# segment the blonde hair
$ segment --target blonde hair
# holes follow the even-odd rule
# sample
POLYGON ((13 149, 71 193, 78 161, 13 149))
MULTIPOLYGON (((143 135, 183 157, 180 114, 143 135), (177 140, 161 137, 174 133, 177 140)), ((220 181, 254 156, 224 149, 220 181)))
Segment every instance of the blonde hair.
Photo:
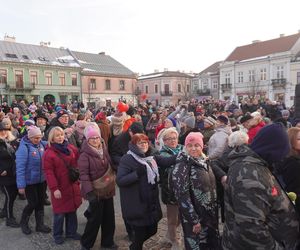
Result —
POLYGON ((299 155, 298 151, 294 148, 294 144, 296 143, 298 133, 300 132, 300 128, 298 127, 291 127, 293 128, 289 128, 287 132, 288 132, 288 136, 290 144, 290 149, 289 156, 299 156, 299 155))
POLYGON ((175 133, 177 137, 179 136, 178 132, 175 127, 171 127, 166 129, 162 132, 162 133, 160 137, 163 139, 170 134, 174 133, 174 135, 175 133))
POLYGON ((64 131, 61 127, 57 126, 55 127, 53 127, 50 131, 48 137, 48 144, 50 148, 51 144, 53 141, 56 131, 58 131, 64 134, 65 137, 64 131))

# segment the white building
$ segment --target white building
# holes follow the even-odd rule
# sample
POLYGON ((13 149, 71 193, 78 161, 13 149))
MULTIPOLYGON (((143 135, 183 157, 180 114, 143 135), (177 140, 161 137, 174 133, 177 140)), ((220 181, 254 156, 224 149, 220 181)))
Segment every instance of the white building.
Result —
POLYGON ((245 97, 253 97, 257 96, 261 98, 266 98, 278 101, 283 101, 288 106, 293 105, 295 86, 297 83, 297 77, 292 77, 292 72, 291 65, 300 50, 300 33, 288 36, 282 35, 278 38, 266 41, 255 41, 251 44, 238 47, 230 54, 224 62, 220 64, 220 99, 226 99, 239 100, 245 97))

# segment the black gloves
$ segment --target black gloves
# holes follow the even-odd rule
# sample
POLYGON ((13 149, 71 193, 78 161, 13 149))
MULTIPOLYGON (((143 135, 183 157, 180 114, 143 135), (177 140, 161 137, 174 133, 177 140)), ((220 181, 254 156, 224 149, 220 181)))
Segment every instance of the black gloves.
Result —
POLYGON ((139 178, 140 177, 141 177, 146 174, 146 168, 143 166, 139 166, 136 170, 136 172, 139 178))

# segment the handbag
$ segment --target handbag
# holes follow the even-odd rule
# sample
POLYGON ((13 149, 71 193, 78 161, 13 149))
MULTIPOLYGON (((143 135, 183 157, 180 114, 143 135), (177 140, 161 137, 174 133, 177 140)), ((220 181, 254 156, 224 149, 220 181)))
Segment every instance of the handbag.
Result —
POLYGON ((68 170, 68 172, 69 180, 73 183, 79 180, 80 174, 79 169, 69 165, 68 163, 67 165, 61 154, 59 152, 58 154, 63 162, 65 166, 68 170))
POLYGON ((94 189, 94 193, 95 193, 98 199, 107 199, 112 197, 115 195, 115 191, 116 177, 115 173, 110 164, 109 164, 108 168, 104 175, 97 179, 92 181, 92 185, 94 189))

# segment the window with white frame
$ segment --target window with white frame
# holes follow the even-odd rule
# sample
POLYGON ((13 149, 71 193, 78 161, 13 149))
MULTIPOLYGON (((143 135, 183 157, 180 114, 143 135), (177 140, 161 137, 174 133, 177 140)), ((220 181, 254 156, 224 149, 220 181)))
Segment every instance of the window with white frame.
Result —
POLYGON ((277 66, 276 69, 277 69, 276 72, 276 77, 277 79, 281 79, 284 78, 284 66, 280 65, 282 66, 277 66))
POLYGON ((179 82, 178 87, 178 92, 181 92, 181 84, 179 82))
POLYGON ((0 83, 3 84, 7 84, 7 70, 3 69, 0 69, 0 83))
POLYGON ((96 79, 92 78, 91 80, 90 78, 90 90, 95 90, 96 88, 96 79))
POLYGON ((145 93, 148 94, 148 86, 145 86, 145 93))
POLYGON ((77 86, 77 74, 76 73, 72 73, 71 75, 72 81, 72 86, 77 86))
POLYGON ((225 76, 225 84, 230 84, 230 73, 226 73, 225 76))
POLYGON ((249 82, 255 82, 255 70, 249 70, 249 82))
POLYGON ((111 90, 111 80, 110 79, 106 79, 105 82, 105 90, 111 90))
POLYGON ((65 86, 65 73, 59 73, 59 81, 60 85, 65 86))
POLYGON ((260 71, 260 80, 263 81, 267 80, 267 72, 266 68, 262 68, 260 71))
POLYGON ((46 85, 52 85, 52 73, 50 72, 46 72, 45 75, 45 81, 46 85))
POLYGON ((119 85, 119 90, 125 90, 125 80, 120 80, 119 85))
POLYGON ((34 86, 38 84, 38 72, 36 71, 30 71, 30 84, 34 85, 34 86))
POLYGON ((24 87, 23 82, 23 71, 21 70, 16 70, 15 72, 15 76, 16 88, 22 88, 24 87))
POLYGON ((158 93, 158 85, 156 83, 155 88, 155 93, 158 93))
POLYGON ((238 72, 238 83, 243 83, 243 72, 238 72))

